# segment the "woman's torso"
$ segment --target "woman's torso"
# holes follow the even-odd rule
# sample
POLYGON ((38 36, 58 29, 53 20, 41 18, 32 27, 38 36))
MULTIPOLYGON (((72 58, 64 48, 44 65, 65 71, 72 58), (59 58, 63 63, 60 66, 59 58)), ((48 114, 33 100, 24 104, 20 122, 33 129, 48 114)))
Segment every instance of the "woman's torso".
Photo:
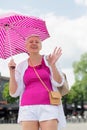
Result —
MULTIPOLYGON (((34 70, 32 66, 28 66, 28 67, 25 72, 24 74, 23 81, 24 79, 25 89, 22 95, 21 102, 21 106, 28 105, 32 105, 45 104, 43 105, 47 104, 50 104, 49 98, 49 94, 45 87, 43 85, 40 81, 36 74, 35 74, 34 70)), ((49 68, 45 65, 44 59, 42 57, 42 61, 40 65, 36 66, 35 67, 36 71, 37 71, 41 78, 48 88, 50 90, 52 90, 52 85, 50 79, 50 72, 49 68)))

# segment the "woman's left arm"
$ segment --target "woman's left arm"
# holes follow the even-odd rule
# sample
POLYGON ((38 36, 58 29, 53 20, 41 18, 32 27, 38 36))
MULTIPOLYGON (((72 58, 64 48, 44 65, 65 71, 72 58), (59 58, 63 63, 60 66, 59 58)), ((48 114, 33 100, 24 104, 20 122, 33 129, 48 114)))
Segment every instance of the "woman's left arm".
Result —
POLYGON ((51 69, 53 79, 60 84, 61 84, 62 80, 62 77, 59 71, 56 66, 56 63, 59 59, 62 54, 62 49, 57 47, 56 47, 53 52, 53 53, 48 56, 47 60, 49 65, 51 69))
POLYGON ((62 81, 62 77, 56 66, 57 65, 52 65, 51 68, 52 76, 54 80, 60 84, 62 81))

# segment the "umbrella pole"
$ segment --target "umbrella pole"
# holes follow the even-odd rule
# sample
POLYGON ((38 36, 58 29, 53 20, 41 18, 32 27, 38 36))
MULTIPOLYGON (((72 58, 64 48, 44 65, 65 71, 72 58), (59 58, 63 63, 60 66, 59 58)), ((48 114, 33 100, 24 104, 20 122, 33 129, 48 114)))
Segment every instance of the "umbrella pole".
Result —
POLYGON ((8 42, 10 51, 11 59, 13 59, 12 52, 11 43, 10 42, 9 31, 8 32, 9 28, 8 27, 7 32, 8 42))
MULTIPOLYGON (((12 54, 12 50, 10 41, 9 32, 7 28, 7 34, 9 46, 10 50, 11 60, 15 61, 14 60, 12 54)), ((11 66, 12 69, 15 69, 15 66, 11 66)))

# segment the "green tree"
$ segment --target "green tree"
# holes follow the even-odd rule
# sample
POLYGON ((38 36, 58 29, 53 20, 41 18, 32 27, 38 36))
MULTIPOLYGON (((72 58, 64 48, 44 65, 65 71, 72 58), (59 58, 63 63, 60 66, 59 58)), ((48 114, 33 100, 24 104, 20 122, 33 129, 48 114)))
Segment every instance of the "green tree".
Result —
POLYGON ((79 61, 78 62, 74 62, 73 66, 74 70, 75 78, 75 82, 74 86, 76 86, 78 90, 79 98, 82 98, 87 101, 87 53, 83 53, 85 54, 81 55, 81 57, 79 61))
POLYGON ((79 61, 75 61, 73 64, 73 68, 75 80, 74 84, 71 86, 71 89, 68 95, 64 96, 63 100, 66 99, 67 101, 67 103, 71 103, 75 101, 81 102, 82 100, 87 101, 87 53, 83 53, 85 54, 82 54, 80 60, 79 61))
POLYGON ((7 101, 7 103, 16 103, 17 102, 19 98, 18 97, 16 98, 11 97, 9 94, 9 83, 6 83, 4 86, 4 88, 2 92, 3 99, 7 101))

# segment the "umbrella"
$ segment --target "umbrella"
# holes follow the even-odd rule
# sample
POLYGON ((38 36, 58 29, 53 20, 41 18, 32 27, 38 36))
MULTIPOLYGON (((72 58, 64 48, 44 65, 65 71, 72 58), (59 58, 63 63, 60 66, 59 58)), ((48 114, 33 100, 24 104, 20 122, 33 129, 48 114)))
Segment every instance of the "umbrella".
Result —
POLYGON ((0 58, 5 59, 6 59, 11 56, 25 52, 26 52, 25 45, 25 41, 28 36, 34 35, 38 35, 42 41, 48 38, 49 36, 49 35, 46 25, 45 21, 41 19, 36 17, 26 16, 18 14, 12 14, 14 15, 11 15, 7 16, 9 15, 2 17, 0 17, 0 58))

